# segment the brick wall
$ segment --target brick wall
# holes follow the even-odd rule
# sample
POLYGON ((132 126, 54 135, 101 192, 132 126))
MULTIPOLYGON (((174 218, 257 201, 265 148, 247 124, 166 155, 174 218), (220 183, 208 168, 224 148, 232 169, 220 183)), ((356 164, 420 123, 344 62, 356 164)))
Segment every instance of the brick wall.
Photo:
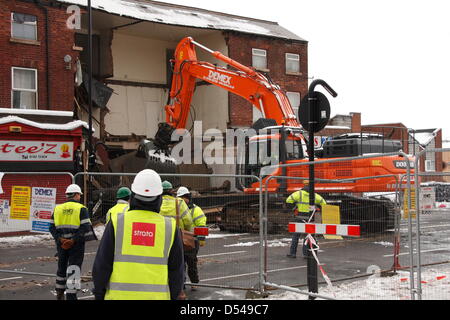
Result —
POLYGON ((13 0, 0 0, 0 75, 0 108, 11 108, 11 67, 18 67, 33 68, 38 70, 38 109, 45 110, 51 110, 72 111, 73 109, 75 63, 78 58, 78 52, 73 50, 74 40, 74 31, 67 28, 66 21, 69 17, 64 7, 48 5, 49 29, 49 65, 50 105, 48 105, 47 94, 46 31, 46 24, 45 11, 32 2, 13 0), (29 14, 37 17, 37 32, 38 44, 25 44, 11 41, 11 12, 29 14), (63 59, 68 53, 72 58, 72 70, 67 70, 63 59))
MULTIPOLYGON (((231 32, 224 35, 227 41, 229 57, 247 66, 252 66, 252 48, 266 50, 267 54, 267 66, 269 70, 269 74, 273 81, 281 86, 284 91, 300 92, 302 98, 306 95, 308 88, 308 69, 307 42, 287 41, 258 36, 241 34, 231 32), (300 71, 301 75, 288 75, 285 71, 285 53, 292 53, 300 55, 300 71)), ((230 121, 229 126, 250 126, 252 123, 252 105, 244 99, 231 93, 229 96, 229 117, 230 121)))

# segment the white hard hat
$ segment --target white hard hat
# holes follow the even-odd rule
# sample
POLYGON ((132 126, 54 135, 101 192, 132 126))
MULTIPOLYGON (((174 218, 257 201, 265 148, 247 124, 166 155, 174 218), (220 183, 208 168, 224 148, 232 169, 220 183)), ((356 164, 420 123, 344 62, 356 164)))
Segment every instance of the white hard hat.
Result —
POLYGON ((83 194, 80 187, 76 184, 72 184, 68 186, 65 193, 68 194, 76 193, 83 194))
POLYGON ((144 169, 137 174, 131 186, 131 190, 136 194, 138 199, 145 201, 153 201, 155 197, 161 195, 163 191, 162 186, 161 178, 154 170, 148 169, 144 169))
POLYGON ((180 197, 187 194, 190 194, 190 191, 188 190, 189 189, 183 186, 182 186, 180 187, 179 188, 177 192, 177 197, 180 197))

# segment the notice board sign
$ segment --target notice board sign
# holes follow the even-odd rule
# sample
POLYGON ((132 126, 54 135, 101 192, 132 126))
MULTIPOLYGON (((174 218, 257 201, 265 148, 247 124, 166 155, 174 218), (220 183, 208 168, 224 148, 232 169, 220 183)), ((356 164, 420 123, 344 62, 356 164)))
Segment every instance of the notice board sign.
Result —
MULTIPOLYGON (((416 205, 415 188, 411 188, 411 216, 414 220, 416 217, 416 205)), ((408 204, 409 192, 410 191, 406 190, 404 192, 404 201, 403 206, 404 210, 403 218, 408 219, 409 217, 410 211, 409 213, 408 204)))
POLYGON ((10 219, 25 220, 29 220, 30 210, 31 188, 27 186, 12 186, 11 200, 10 219))
POLYGON ((52 213, 56 204, 56 188, 36 187, 32 187, 31 208, 31 219, 32 223, 31 227, 31 231, 40 232, 49 232, 50 221, 51 219, 52 213))
POLYGON ((430 210, 434 209, 435 205, 435 192, 434 187, 421 187, 420 191, 420 201, 421 209, 424 210, 430 210))

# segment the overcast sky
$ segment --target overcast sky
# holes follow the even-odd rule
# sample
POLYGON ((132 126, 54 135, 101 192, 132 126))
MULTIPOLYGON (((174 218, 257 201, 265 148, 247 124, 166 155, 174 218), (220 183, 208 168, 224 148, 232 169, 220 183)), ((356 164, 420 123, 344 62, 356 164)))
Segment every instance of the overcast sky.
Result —
POLYGON ((444 0, 286 0, 229 0, 225 1, 209 0, 162 0, 166 2, 179 4, 250 17, 274 21, 305 39, 309 42, 309 76, 326 81, 338 94, 337 99, 330 98, 332 115, 353 112, 362 112, 362 124, 368 124, 400 122, 413 129, 434 128, 443 128, 443 138, 450 138, 450 102, 448 93, 450 89, 450 0, 444 0))

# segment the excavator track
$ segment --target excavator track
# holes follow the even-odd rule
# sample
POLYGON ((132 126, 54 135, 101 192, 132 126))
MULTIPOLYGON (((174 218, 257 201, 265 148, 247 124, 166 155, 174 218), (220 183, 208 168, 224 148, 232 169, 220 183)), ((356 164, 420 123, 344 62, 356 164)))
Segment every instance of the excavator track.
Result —
MULTIPOLYGON (((353 196, 341 195, 323 195, 327 202, 340 207, 341 219, 341 224, 350 224, 361 225, 361 234, 375 234, 385 232, 394 228, 394 220, 396 212, 394 203, 388 199, 384 199, 362 198, 353 196)), ((228 202, 223 205, 221 221, 218 224, 221 230, 232 232, 245 232, 252 233, 259 232, 259 203, 256 199, 246 201, 236 201, 228 202)), ((287 232, 288 223, 292 221, 293 215, 291 208, 284 203, 285 196, 275 197, 269 198, 268 209, 267 232, 271 234, 287 232)))

